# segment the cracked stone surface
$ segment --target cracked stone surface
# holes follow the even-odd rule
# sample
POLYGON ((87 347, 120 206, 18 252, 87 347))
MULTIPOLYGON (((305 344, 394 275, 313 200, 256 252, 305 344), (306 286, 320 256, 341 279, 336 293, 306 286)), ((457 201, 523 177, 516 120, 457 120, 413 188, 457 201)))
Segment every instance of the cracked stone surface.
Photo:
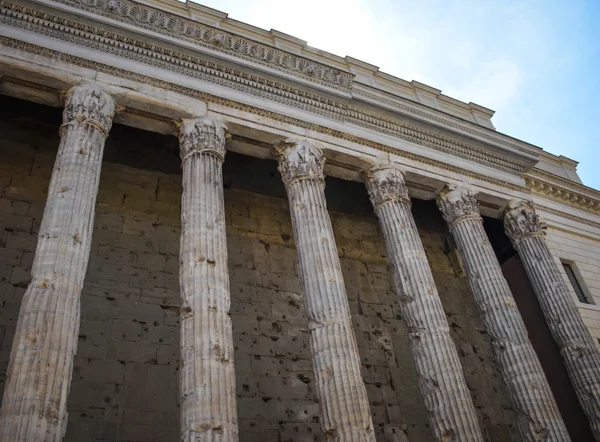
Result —
POLYGON ((518 430, 523 441, 571 441, 537 356, 529 340, 525 326, 484 229, 477 201, 473 192, 469 188, 459 187, 452 189, 446 189, 438 198, 438 204, 460 251, 471 289, 482 313, 486 329, 491 339, 494 352, 501 374, 507 387, 512 404, 517 414, 518 430))
POLYGON ((520 256, 533 287, 550 330, 563 358, 570 379, 582 407, 588 418, 596 440, 600 442, 600 354, 590 334, 566 285, 560 270, 545 241, 543 229, 532 203, 525 201, 515 201, 510 204, 505 215, 505 231, 520 256))
POLYGON ((99 182, 105 139, 111 127, 116 105, 112 98, 95 84, 87 83, 70 89, 66 97, 60 143, 50 183, 31 274, 32 278, 23 299, 13 343, 0 416, 0 440, 13 442, 48 441, 61 441, 65 433, 67 420, 67 401, 72 373, 73 357, 76 352, 80 317, 80 297, 89 258, 94 220, 94 211, 99 182))
POLYGON ((187 119, 182 121, 179 134, 183 173, 183 189, 181 215, 182 228, 180 246, 180 282, 182 301, 180 317, 181 343, 180 393, 181 411, 181 441, 238 441, 236 390, 232 325, 229 313, 231 303, 228 271, 222 166, 225 154, 226 126, 219 121, 208 117, 201 119, 187 119))
POLYGON ((396 290, 400 298, 400 305, 410 333, 411 350, 419 378, 419 387, 429 414, 430 425, 436 441, 458 440, 463 441, 479 441, 483 440, 472 398, 466 384, 456 347, 451 337, 447 320, 411 210, 411 204, 402 171, 391 165, 381 165, 365 171, 363 175, 371 200, 380 223, 385 241, 389 259, 393 267, 396 290))
POLYGON ((326 206, 323 167, 325 159, 321 150, 310 140, 304 139, 287 144, 278 150, 279 167, 288 195, 295 241, 298 255, 300 279, 304 294, 306 312, 309 321, 310 343, 321 413, 321 427, 326 440, 353 442, 375 441, 375 437, 366 389, 362 378, 360 358, 352 325, 348 301, 331 222, 326 206))

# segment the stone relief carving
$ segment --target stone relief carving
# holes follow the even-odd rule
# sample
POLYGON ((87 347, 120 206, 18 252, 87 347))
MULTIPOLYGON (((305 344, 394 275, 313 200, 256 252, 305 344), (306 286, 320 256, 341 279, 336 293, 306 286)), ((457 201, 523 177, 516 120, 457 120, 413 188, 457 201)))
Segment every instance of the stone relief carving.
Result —
MULTIPOLYGON (((179 53, 160 47, 78 23, 26 8, 14 5, 2 0, 1 5, 19 13, 10 13, 11 17, 19 16, 19 20, 6 19, 2 21, 43 34, 69 41, 143 63, 197 78, 238 90, 334 119, 339 121, 348 122, 457 156, 484 164, 490 164, 494 167, 516 175, 521 174, 525 169, 524 164, 490 152, 481 150, 472 145, 434 133, 415 128, 399 121, 304 91, 243 72, 222 66, 185 54, 179 53), (49 24, 43 24, 43 20, 48 20, 49 24)), ((395 153, 399 152, 395 149, 391 149, 395 153)))
POLYGON ((75 6, 105 16, 187 40, 205 47, 233 54, 242 58, 284 71, 289 71, 315 81, 342 89, 350 89, 353 81, 353 75, 274 48, 206 25, 192 20, 170 14, 130 0, 56 0, 61 3, 75 6))
POLYGON ((278 169, 282 176, 283 181, 287 185, 301 179, 315 179, 324 183, 324 174, 323 170, 325 158, 321 149, 312 140, 304 139, 297 140, 289 139, 277 148, 275 153, 280 157, 278 169))
POLYGON ((448 186, 438 197, 437 202, 442 212, 445 221, 451 226, 465 219, 480 218, 479 205, 476 198, 476 193, 468 187, 460 187, 448 186))
POLYGON ((226 131, 227 127, 221 120, 210 117, 195 119, 183 119, 179 124, 180 155, 183 161, 191 155, 198 153, 209 153, 215 155, 223 161, 225 156, 226 131))
POLYGON ((526 237, 544 234, 545 225, 541 223, 535 209, 535 205, 530 201, 511 201, 506 211, 504 221, 505 232, 514 244, 516 244, 526 237))
POLYGON ((69 90, 65 98, 65 107, 63 113, 63 119, 64 123, 61 127, 75 122, 91 124, 103 132, 106 138, 112 125, 112 120, 117 109, 114 100, 96 84, 92 83, 86 83, 69 90))
MULTIPOLYGON (((65 62, 117 76, 168 90, 201 100, 226 106, 230 108, 247 112, 277 121, 325 134, 341 139, 367 146, 382 152, 393 154, 416 161, 426 166, 447 170, 490 183, 519 192, 529 192, 528 188, 463 168, 406 151, 399 150, 384 144, 350 134, 296 118, 280 114, 266 109, 244 104, 152 77, 68 54, 5 37, 0 36, 0 43, 8 47, 51 58, 59 59, 65 62)), ((273 96, 263 91, 258 91, 255 95, 268 97, 282 103, 291 103, 291 99, 287 99, 282 96, 273 96)), ((223 75, 206 80, 218 84, 231 86, 227 79, 221 78, 228 76, 223 75)), ((318 113, 329 116, 332 112, 333 107, 322 100, 319 104, 326 110, 318 113)), ((294 101, 296 107, 303 109, 309 108, 294 101)), ((243 88, 239 86, 234 87, 239 90, 243 88)), ((46 30, 43 34, 49 34, 46 30)), ((200 76, 196 78, 204 78, 200 76)))
POLYGON ((363 178, 369 189, 370 199, 375 207, 379 206, 388 202, 397 201, 402 201, 410 204, 410 200, 404 178, 404 172, 397 167, 390 164, 381 164, 373 167, 362 172, 363 178))

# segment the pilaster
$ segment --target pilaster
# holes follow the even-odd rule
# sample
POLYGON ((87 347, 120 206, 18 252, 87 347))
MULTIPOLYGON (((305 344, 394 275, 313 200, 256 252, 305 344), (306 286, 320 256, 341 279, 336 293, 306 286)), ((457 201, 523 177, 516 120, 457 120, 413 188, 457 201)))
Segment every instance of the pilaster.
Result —
POLYGON ((537 356, 529 340, 525 326, 495 254, 484 229, 475 194, 469 189, 460 187, 446 190, 439 196, 437 201, 461 254, 471 289, 482 314, 483 320, 491 342, 496 361, 508 391, 513 406, 517 414, 518 430, 523 441, 570 441, 569 436, 537 356))
POLYGON ((375 441, 374 432, 366 390, 361 374, 361 364, 351 320, 351 316, 331 222, 326 206, 323 167, 325 160, 322 152, 312 141, 304 139, 285 145, 278 149, 279 167, 288 195, 295 241, 298 254, 300 278, 304 293, 305 308, 309 322, 310 344, 321 411, 321 426, 327 440, 349 442, 360 442, 375 441))

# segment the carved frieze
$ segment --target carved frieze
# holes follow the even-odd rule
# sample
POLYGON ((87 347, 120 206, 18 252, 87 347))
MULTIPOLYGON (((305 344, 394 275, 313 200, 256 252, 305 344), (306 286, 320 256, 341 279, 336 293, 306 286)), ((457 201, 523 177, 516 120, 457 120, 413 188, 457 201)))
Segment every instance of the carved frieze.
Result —
POLYGON ((188 41, 210 49, 222 52, 282 71, 286 71, 294 74, 335 88, 350 89, 354 75, 275 48, 198 22, 165 12, 144 4, 129 0, 55 0, 61 3, 73 6, 101 15, 188 41))
MULTIPOLYGON (((527 166, 524 162, 485 150, 471 144, 437 133, 412 126, 398 120, 375 113, 251 74, 220 65, 185 54, 96 28, 21 6, 2 0, 1 6, 0 22, 27 29, 36 33, 65 40, 111 54, 227 87, 340 121, 354 124, 420 145, 483 164, 517 175, 521 174, 527 166)), ((395 149, 391 149, 395 153, 399 152, 395 149)))
MULTIPOLYGON (((468 169, 456 166, 411 152, 400 150, 390 146, 345 132, 297 118, 271 111, 263 108, 245 104, 190 88, 182 85, 158 79, 139 73, 90 60, 9 38, 0 36, 0 44, 30 53, 54 59, 58 59, 64 62, 113 75, 174 92, 204 101, 221 105, 236 110, 247 112, 287 124, 366 146, 382 152, 389 153, 415 161, 426 167, 434 167, 449 171, 480 180, 512 190, 526 193, 530 192, 527 188, 468 169)), ((322 100, 321 105, 327 112, 322 113, 326 115, 331 115, 333 106, 322 100)), ((270 97, 286 104, 292 100, 280 96, 270 97)), ((221 79, 214 81, 219 84, 226 84, 225 75, 220 75, 221 79)), ((264 91, 258 95, 267 96, 264 91)), ((397 137, 402 138, 398 133, 397 137)))

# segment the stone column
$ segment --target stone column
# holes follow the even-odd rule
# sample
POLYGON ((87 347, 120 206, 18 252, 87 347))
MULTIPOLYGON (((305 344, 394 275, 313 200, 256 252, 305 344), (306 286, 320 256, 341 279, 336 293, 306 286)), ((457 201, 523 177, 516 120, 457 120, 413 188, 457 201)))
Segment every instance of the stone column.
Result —
POLYGON ((463 376, 463 372, 456 348, 450 334, 446 317, 411 210, 410 200, 404 179, 404 172, 389 165, 375 167, 364 172, 363 176, 384 236, 389 259, 393 267, 396 291, 400 299, 400 305, 410 333, 411 350, 419 378, 419 385, 427 409, 435 441, 473 441, 479 442, 483 440, 472 399, 463 376))
POLYGON ((112 98, 95 84, 89 83, 74 87, 68 91, 60 133, 61 139, 50 183, 31 273, 32 279, 23 298, 12 347, 0 418, 0 440, 16 442, 61 441, 65 433, 67 421, 67 401, 72 373, 73 357, 76 352, 80 320, 80 297, 89 258, 94 220, 94 213, 105 140, 111 127, 116 105, 112 98))
POLYGON ((180 334, 181 362, 180 372, 181 442, 214 441, 233 442, 238 440, 236 388, 233 355, 234 351, 231 320, 229 316, 230 294, 222 169, 225 154, 226 128, 224 124, 212 118, 182 120, 179 135, 183 174, 183 189, 181 215, 182 230, 180 245, 180 286, 182 298, 180 334))
POLYGON ((353 330, 348 302, 332 226, 326 205, 323 168, 325 160, 322 152, 312 141, 304 139, 278 148, 279 167, 288 195, 295 241, 298 254, 300 278, 304 293, 304 301, 309 322, 310 342, 313 364, 321 410, 321 426, 327 440, 350 442, 360 442, 375 441, 374 432, 366 390, 361 375, 361 363, 353 330))
POLYGON ((495 358, 507 389, 518 420, 518 430, 523 441, 570 441, 569 436, 537 356, 529 340, 525 326, 508 285, 502 273, 501 268, 485 232, 474 193, 465 188, 445 189, 438 199, 438 204, 459 249, 473 294, 481 312, 486 329, 490 337, 495 358))
POLYGON ((511 202, 505 215, 505 231, 520 256, 533 287, 553 337, 559 348, 569 375, 582 407, 588 418, 596 440, 600 442, 600 355, 571 295, 566 285, 561 272, 543 237, 544 233, 533 204, 525 201, 511 202))

